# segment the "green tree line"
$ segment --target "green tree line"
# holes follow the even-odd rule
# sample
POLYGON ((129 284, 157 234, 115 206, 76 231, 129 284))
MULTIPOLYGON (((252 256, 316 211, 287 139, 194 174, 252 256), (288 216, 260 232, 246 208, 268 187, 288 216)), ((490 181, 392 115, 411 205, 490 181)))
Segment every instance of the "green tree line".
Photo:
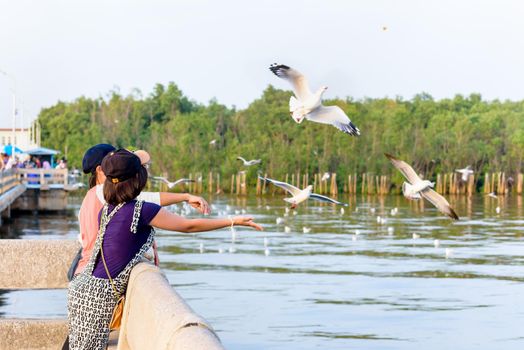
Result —
POLYGON ((197 103, 186 96, 173 82, 165 86, 158 84, 148 96, 143 96, 138 90, 126 96, 112 91, 107 98, 94 99, 81 97, 71 102, 60 102, 39 112, 38 120, 41 125, 43 146, 60 150, 67 158, 70 166, 79 167, 85 150, 94 144, 105 142, 120 147, 146 149, 152 154, 151 173, 156 174, 168 173, 172 179, 197 172, 219 172, 224 179, 243 168, 236 156, 242 156, 247 159, 262 158, 262 166, 248 169, 250 182, 256 181, 255 172, 260 171, 280 180, 287 173, 306 172, 310 174, 327 171, 336 172, 339 179, 347 178, 348 174, 369 172, 381 175, 394 175, 394 179, 401 179, 382 153, 388 152, 409 162, 420 172, 431 178, 440 172, 451 172, 470 164, 477 172, 504 171, 509 174, 521 173, 524 151, 524 101, 484 101, 478 93, 467 96, 457 95, 451 99, 436 100, 423 92, 410 100, 385 98, 355 100, 351 98, 327 100, 324 104, 335 104, 341 107, 361 130, 361 137, 351 137, 330 126, 308 122, 296 124, 289 115, 288 102, 292 93, 269 86, 258 99, 242 110, 228 107, 213 100, 206 104, 197 103))

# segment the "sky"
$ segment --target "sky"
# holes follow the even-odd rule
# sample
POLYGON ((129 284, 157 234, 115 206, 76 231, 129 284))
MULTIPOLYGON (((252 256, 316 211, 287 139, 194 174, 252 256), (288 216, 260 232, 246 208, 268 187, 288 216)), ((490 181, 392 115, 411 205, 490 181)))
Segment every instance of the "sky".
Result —
POLYGON ((215 98, 221 103, 242 109, 259 96, 269 84, 288 90, 288 85, 270 72, 267 67, 274 62, 290 65, 306 75, 313 89, 325 84, 329 88, 324 97, 380 98, 401 96, 407 100, 424 91, 439 99, 461 94, 480 93, 484 99, 519 100, 524 99, 524 2, 517 0, 470 1, 440 0, 281 1, 127 0, 44 0, 38 1, 0 0, 0 70, 8 73, 10 78, 0 74, 0 127, 12 127, 12 92, 15 88, 20 114, 17 123, 26 125, 44 108, 61 101, 71 101, 81 96, 104 97, 114 90, 126 95, 137 89, 148 96, 156 83, 174 82, 191 99, 203 103, 215 98))

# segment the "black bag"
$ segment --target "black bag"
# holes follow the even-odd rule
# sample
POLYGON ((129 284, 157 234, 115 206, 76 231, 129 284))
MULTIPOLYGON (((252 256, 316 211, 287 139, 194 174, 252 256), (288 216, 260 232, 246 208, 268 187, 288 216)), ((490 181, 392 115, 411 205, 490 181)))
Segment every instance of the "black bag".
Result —
POLYGON ((75 272, 79 262, 82 257, 82 253, 83 249, 81 247, 73 260, 71 265, 68 271, 67 276, 69 281, 71 281, 73 279, 74 275, 75 272))

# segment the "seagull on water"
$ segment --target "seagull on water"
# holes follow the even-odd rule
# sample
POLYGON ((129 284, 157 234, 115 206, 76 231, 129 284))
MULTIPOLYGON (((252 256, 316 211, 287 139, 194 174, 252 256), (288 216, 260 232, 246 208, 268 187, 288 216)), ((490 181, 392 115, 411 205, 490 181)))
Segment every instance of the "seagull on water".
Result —
POLYGON ((165 177, 160 177, 154 176, 156 177, 152 177, 152 179, 164 182, 168 187, 170 189, 179 184, 180 183, 190 183, 195 182, 195 180, 186 178, 182 178, 177 180, 173 182, 168 181, 165 177))
POLYGON ((295 122, 300 123, 305 119, 319 123, 330 124, 347 134, 355 136, 360 136, 360 130, 351 121, 342 109, 337 106, 326 106, 322 105, 321 98, 327 87, 322 85, 314 94, 310 89, 306 77, 296 70, 285 65, 275 63, 268 68, 276 75, 292 84, 295 97, 291 96, 289 103, 290 109, 290 113, 295 122))
POLYGON ((249 166, 256 165, 261 163, 261 159, 255 159, 247 161, 247 160, 242 157, 238 156, 237 159, 242 161, 244 166, 249 166))
POLYGON ((486 195, 490 197, 498 200, 499 198, 496 194, 495 192, 492 192, 486 195))
POLYGON ((455 171, 462 174, 461 178, 463 182, 467 182, 468 179, 470 175, 471 175, 475 172, 472 170, 471 171, 471 166, 468 165, 466 168, 460 169, 456 169, 455 171))
POLYGON ((300 203, 308 199, 313 199, 319 201, 346 206, 348 206, 348 204, 340 202, 331 198, 321 195, 312 192, 312 186, 310 185, 302 190, 294 186, 287 183, 259 176, 259 180, 267 181, 278 187, 279 187, 290 193, 293 196, 289 198, 284 198, 284 201, 291 203, 291 209, 295 209, 300 203))
POLYGON ((433 190, 434 183, 427 180, 422 180, 416 173, 410 165, 403 161, 396 158, 388 154, 384 154, 408 181, 406 188, 409 189, 408 193, 404 192, 404 196, 414 198, 419 196, 424 198, 434 205, 438 210, 455 220, 459 219, 458 215, 455 212, 445 198, 433 190))

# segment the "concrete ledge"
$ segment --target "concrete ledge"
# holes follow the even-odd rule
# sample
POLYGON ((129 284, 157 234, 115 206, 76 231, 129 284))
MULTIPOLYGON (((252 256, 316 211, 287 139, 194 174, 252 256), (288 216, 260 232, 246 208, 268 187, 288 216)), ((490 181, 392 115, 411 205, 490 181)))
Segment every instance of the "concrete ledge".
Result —
POLYGON ((195 313, 173 289, 160 269, 149 263, 140 263, 133 270, 131 274, 126 295, 126 302, 118 346, 118 350, 142 349, 175 350, 220 350, 224 349, 218 338, 207 321, 195 313))
POLYGON ((0 319, 0 349, 7 350, 23 349, 30 350, 53 350, 60 349, 65 340, 68 333, 67 324, 66 320, 46 320, 24 319, 0 319))
POLYGON ((81 245, 76 240, 0 240, 0 265, 3 271, 9 272, 0 274, 0 289, 22 289, 67 288, 67 272, 74 257, 81 245))
POLYGON ((66 210, 68 201, 67 191, 63 189, 54 189, 47 185, 39 185, 39 189, 32 189, 30 184, 27 184, 27 190, 20 196, 19 196, 13 204, 13 209, 24 211, 61 211, 66 210))
MULTIPOLYGON (((5 350, 57 350, 62 349, 62 346, 68 334, 67 320, 63 319, 55 320, 27 319, 0 319, 0 349, 5 350)), ((108 350, 116 350, 118 341, 118 332, 111 332, 108 350)))
POLYGON ((13 188, 12 188, 8 191, 0 195, 0 212, 4 211, 7 208, 20 196, 23 194, 26 189, 26 185, 18 185, 13 188))

